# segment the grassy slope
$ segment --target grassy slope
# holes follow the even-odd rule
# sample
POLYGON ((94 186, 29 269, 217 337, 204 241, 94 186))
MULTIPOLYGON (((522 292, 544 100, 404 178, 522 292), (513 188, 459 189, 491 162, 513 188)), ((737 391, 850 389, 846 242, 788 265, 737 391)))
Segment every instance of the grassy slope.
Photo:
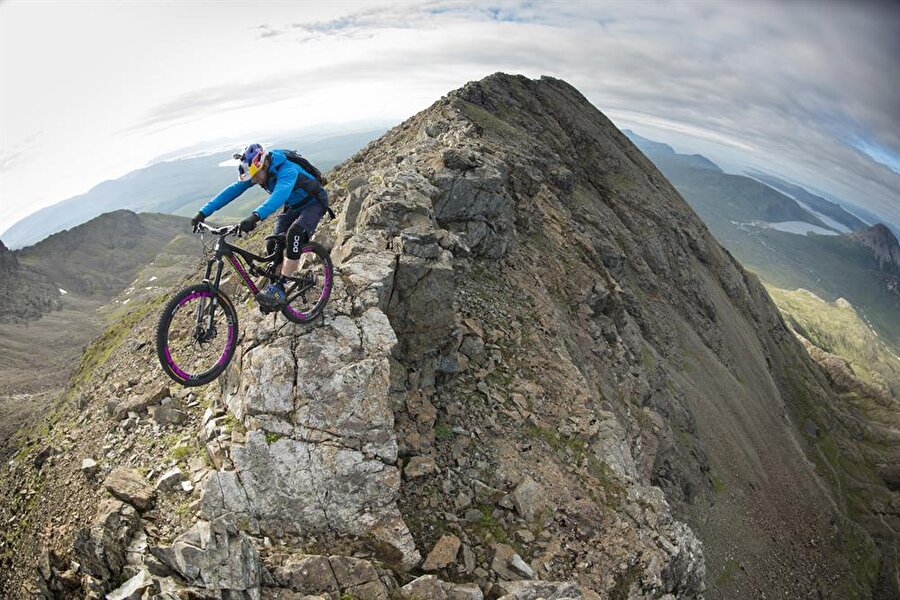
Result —
POLYGON ((872 384, 896 398, 900 398, 900 357, 885 344, 850 304, 839 300, 830 304, 808 290, 791 291, 768 286, 767 290, 793 329, 820 349, 843 358, 850 362, 854 372, 865 382, 872 384))
POLYGON ((727 232, 720 239, 746 267, 758 273, 767 283, 782 289, 805 288, 831 303, 842 296, 853 305, 864 320, 872 326, 892 348, 895 353, 900 353, 900 296, 887 291, 885 279, 891 276, 878 269, 870 251, 847 237, 814 235, 802 236, 767 229, 750 232, 736 232, 733 227, 712 223, 711 228, 718 237, 721 231, 727 232))
MULTIPOLYGON (((804 423, 804 440, 819 474, 838 492, 834 497, 843 513, 867 529, 882 551, 886 561, 881 567, 884 577, 900 568, 900 520, 897 516, 897 493, 889 490, 896 484, 893 465, 900 464, 900 413, 896 396, 900 382, 900 359, 875 334, 853 309, 843 302, 827 303, 805 290, 788 291, 770 287, 769 292, 792 327, 813 343, 810 352, 816 354, 819 348, 847 359, 856 375, 864 382, 889 389, 888 395, 874 394, 864 385, 836 383, 834 399, 817 394, 813 380, 817 375, 806 370, 799 361, 785 361, 785 373, 793 395, 799 401, 794 410, 798 423, 804 423)), ((889 590, 875 591, 875 597, 891 597, 889 590)))

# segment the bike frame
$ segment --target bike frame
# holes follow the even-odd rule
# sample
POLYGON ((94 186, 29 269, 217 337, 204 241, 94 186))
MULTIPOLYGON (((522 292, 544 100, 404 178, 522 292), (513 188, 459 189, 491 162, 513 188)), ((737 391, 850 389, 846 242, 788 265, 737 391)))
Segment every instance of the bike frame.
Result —
POLYGON ((214 289, 218 290, 225 259, 227 259, 245 284, 253 294, 258 294, 259 290, 236 255, 243 257, 253 275, 258 276, 269 276, 273 274, 262 270, 253 263, 258 262, 267 262, 275 258, 278 252, 266 257, 260 256, 227 242, 221 235, 216 243, 214 250, 214 258, 208 259, 204 279, 204 283, 212 283, 214 289), (217 265, 214 282, 210 282, 213 264, 217 265))
MULTIPOLYGON (((229 233, 237 233, 237 228, 221 228, 217 229, 201 224, 208 231, 218 236, 214 249, 214 257, 207 260, 203 282, 211 285, 214 292, 218 292, 225 259, 229 262, 243 282, 254 296, 260 291, 247 273, 248 269, 253 276, 270 278, 275 274, 272 269, 264 270, 256 266, 256 262, 264 263, 272 261, 278 256, 278 248, 270 256, 259 256, 243 248, 229 243, 225 238, 229 233), (237 256, 243 257, 247 264, 246 269, 237 256), (216 265, 214 281, 210 280, 214 265, 216 265)), ((212 326, 216 307, 218 303, 218 294, 214 293, 211 299, 211 304, 206 326, 207 332, 212 326)), ((202 334, 201 328, 205 306, 201 302, 197 310, 197 334, 202 334)), ((291 290, 291 294, 285 300, 286 304, 308 289, 308 285, 291 290)), ((292 277, 287 278, 293 282, 302 282, 303 280, 292 277)))

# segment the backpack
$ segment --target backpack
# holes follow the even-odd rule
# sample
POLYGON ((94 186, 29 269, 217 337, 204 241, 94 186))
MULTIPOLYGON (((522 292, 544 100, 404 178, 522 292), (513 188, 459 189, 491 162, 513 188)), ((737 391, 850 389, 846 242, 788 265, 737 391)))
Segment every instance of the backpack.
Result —
MULTIPOLYGON (((299 153, 295 151, 286 149, 281 151, 288 160, 298 165, 302 169, 315 178, 319 185, 324 187, 328 181, 326 177, 321 172, 299 153)), ((335 219, 335 214, 332 209, 319 199, 325 208, 330 218, 335 219)))
POLYGON ((298 152, 291 150, 282 150, 285 157, 290 161, 298 165, 305 171, 314 177, 318 181, 321 186, 325 186, 328 182, 327 178, 314 166, 298 152))

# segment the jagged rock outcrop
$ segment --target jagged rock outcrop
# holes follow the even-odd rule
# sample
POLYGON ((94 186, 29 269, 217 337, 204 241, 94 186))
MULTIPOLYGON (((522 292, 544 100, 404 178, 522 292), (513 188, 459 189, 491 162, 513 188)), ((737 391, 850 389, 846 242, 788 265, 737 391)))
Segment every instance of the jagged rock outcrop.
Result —
MULTIPOLYGON (((200 521, 189 530, 177 538, 171 547, 154 549, 154 555, 177 573, 190 584, 215 591, 244 592, 247 598, 255 599, 259 597, 260 577, 260 566, 259 555, 244 533, 240 531, 234 519, 229 517, 218 519, 212 522, 200 521)), ((244 594, 232 594, 228 597, 236 598, 244 594)))
POLYGON ((866 229, 852 233, 851 237, 871 250, 880 268, 891 272, 900 273, 900 243, 891 231, 885 225, 878 223, 866 229))
MULTIPOLYGON (((217 471, 204 485, 202 511, 207 520, 231 513, 246 520, 250 531, 276 537, 309 534, 355 538, 389 564, 406 570, 417 567, 423 555, 396 503, 414 499, 402 486, 398 449, 410 464, 406 476, 429 485, 437 472, 454 479, 457 471, 421 467, 432 462, 439 390, 467 371, 492 370, 504 359, 498 345, 486 346, 477 323, 495 324, 480 314, 471 319, 470 336, 461 332, 460 284, 481 261, 498 262, 522 241, 516 231, 517 207, 512 194, 540 194, 543 174, 522 164, 511 169, 506 153, 522 151, 511 143, 490 153, 479 147, 454 147, 473 133, 473 122, 440 105, 414 120, 434 120, 416 133, 409 121, 337 172, 347 186, 333 193, 341 216, 318 235, 332 246, 339 275, 331 303, 335 315, 315 330, 280 324, 278 318, 242 315, 242 323, 249 323, 242 353, 232 364, 223 392, 229 411, 249 430, 243 443, 230 446, 231 469, 217 471)), ((607 556, 608 566, 622 562, 644 593, 675 591, 688 596, 703 592, 703 556, 700 544, 688 527, 675 521, 661 491, 641 483, 626 431, 608 411, 580 462, 597 473, 576 486, 603 478, 609 489, 597 494, 597 501, 616 506, 606 518, 622 539, 607 556)), ((558 527, 553 521, 563 505, 542 502, 530 469, 519 466, 505 474, 510 481, 491 481, 488 473, 474 477, 477 520, 494 510, 502 520, 519 521, 522 527, 558 527), (508 510, 496 504, 509 493, 508 510)), ((483 585, 493 579, 537 575, 528 561, 541 558, 532 551, 521 554, 506 544, 490 544, 499 532, 476 539, 463 530, 471 568, 468 573, 483 585)), ((549 169, 550 181, 571 191, 575 185, 572 169, 560 164, 549 169)), ((599 578, 604 560, 596 560, 596 575, 579 574, 602 592, 625 582, 599 578)), ((602 528, 595 528, 580 540, 576 556, 600 543, 602 528)), ((544 558, 543 574, 574 577, 573 570, 548 568, 549 556, 544 558)), ((597 302, 613 293, 616 284, 600 279, 597 302)), ((599 518, 601 511, 587 504, 577 519, 599 518)), ((543 476, 549 485, 571 477, 558 471, 543 476)), ((590 402, 584 379, 576 393, 590 402)))

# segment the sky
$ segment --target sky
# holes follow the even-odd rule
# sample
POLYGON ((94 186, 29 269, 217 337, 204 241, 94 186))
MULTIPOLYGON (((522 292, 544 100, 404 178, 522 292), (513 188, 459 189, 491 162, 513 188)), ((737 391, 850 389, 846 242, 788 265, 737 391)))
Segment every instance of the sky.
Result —
POLYGON ((327 131, 375 122, 400 122, 464 83, 500 71, 535 77, 549 75, 569 81, 617 125, 686 152, 700 152, 733 173, 753 166, 859 205, 900 225, 900 3, 832 2, 468 2, 277 2, 9 0, 0 3, 0 233, 26 215, 145 165, 156 157, 213 140, 241 145, 252 137, 280 131, 327 131))

